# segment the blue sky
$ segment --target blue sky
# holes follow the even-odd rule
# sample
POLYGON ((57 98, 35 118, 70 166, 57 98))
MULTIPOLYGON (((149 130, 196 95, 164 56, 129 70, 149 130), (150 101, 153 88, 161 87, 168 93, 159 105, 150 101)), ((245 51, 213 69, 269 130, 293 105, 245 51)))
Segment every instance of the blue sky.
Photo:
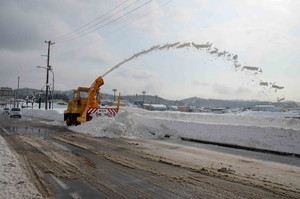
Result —
MULTIPOLYGON (((263 0, 259 1, 251 0, 192 0, 188 1, 180 0, 147 1, 125 0, 92 0, 82 1, 78 0, 44 1, 31 0, 21 1, 15 1, 1 1, 0 6, 1 41, 0 50, 0 86, 16 87, 17 75, 21 76, 21 87, 42 88, 45 81, 45 70, 36 68, 37 65, 46 66, 45 57, 39 56, 47 53, 47 47, 44 41, 49 40, 57 42, 51 48, 51 64, 54 68, 56 89, 66 90, 73 89, 79 86, 89 86, 97 76, 101 75, 118 63, 138 52, 160 44, 179 42, 194 42, 198 44, 209 42, 221 51, 225 51, 239 55, 239 63, 243 66, 254 66, 262 68, 262 74, 254 75, 246 71, 234 71, 231 63, 221 58, 217 58, 204 51, 200 52, 193 49, 174 49, 152 52, 125 64, 105 77, 105 85, 101 88, 103 92, 111 93, 114 87, 123 94, 140 94, 145 90, 147 94, 156 95, 171 99, 181 99, 191 97, 226 99, 254 99, 276 101, 276 99, 284 97, 288 100, 300 101, 299 83, 300 71, 300 12, 300 2, 296 0, 263 0), (98 30, 84 36, 68 41, 60 40, 56 38, 71 32, 95 19, 124 2, 122 6, 105 16, 108 22, 116 19, 131 10, 146 3, 143 7, 98 30), (281 90, 277 90, 259 86, 261 80, 274 83, 285 88, 281 90), (125 12, 119 10, 132 4, 125 12)), ((74 37, 81 34, 74 33, 74 37)))

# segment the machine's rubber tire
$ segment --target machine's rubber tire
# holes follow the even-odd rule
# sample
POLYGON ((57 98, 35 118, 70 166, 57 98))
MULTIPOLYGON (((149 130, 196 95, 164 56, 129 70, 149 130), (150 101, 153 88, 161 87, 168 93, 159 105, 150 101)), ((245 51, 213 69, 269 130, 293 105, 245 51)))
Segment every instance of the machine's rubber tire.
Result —
POLYGON ((73 120, 72 124, 75 126, 77 126, 77 121, 78 123, 77 119, 77 115, 75 114, 73 114, 73 120))
POLYGON ((66 120, 65 120, 67 125, 70 126, 74 125, 75 126, 80 125, 81 123, 77 121, 77 117, 81 115, 73 113, 68 113, 70 114, 66 115, 66 120))
POLYGON ((69 127, 70 126, 72 125, 72 121, 71 114, 70 114, 67 116, 66 123, 69 127))

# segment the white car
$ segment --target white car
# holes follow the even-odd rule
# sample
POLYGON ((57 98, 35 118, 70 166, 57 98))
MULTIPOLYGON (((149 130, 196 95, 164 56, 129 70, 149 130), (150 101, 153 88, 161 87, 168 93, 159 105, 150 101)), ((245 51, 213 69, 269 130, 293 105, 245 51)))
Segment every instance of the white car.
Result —
POLYGON ((21 118, 21 113, 22 115, 21 110, 21 109, 17 107, 15 107, 11 109, 10 112, 10 117, 17 117, 21 118))
POLYGON ((4 108, 3 110, 3 114, 9 114, 10 110, 9 112, 9 108, 4 108))

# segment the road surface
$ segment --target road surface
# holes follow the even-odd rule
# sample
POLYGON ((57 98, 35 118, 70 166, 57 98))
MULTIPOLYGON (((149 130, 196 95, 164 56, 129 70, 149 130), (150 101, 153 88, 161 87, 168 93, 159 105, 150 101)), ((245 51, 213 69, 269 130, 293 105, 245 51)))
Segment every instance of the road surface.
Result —
POLYGON ((32 182, 37 188, 44 198, 145 198, 273 198, 300 198, 300 168, 286 165, 245 158, 238 156, 228 155, 188 146, 151 140, 115 138, 93 138, 87 135, 80 134, 69 131, 65 126, 58 126, 48 121, 25 117, 19 119, 0 114, 0 134, 18 155, 19 162, 26 172, 32 182))

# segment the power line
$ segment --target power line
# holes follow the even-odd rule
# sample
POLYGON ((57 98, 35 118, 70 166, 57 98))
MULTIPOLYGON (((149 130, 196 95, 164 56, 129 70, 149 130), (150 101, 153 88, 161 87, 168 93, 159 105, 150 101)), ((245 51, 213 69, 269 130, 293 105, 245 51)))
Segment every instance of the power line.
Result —
MULTIPOLYGON (((109 32, 106 34, 101 37, 104 38, 110 36, 111 34, 121 30, 122 29, 123 29, 129 25, 138 21, 142 19, 150 14, 155 11, 159 9, 164 6, 165 6, 173 1, 174 0, 170 0, 166 2, 165 3, 160 5, 160 6, 154 9, 153 9, 140 17, 135 20, 131 21, 132 22, 127 23, 119 28, 109 32)), ((95 40, 83 46, 66 52, 60 55, 60 56, 71 53, 84 48, 91 45, 100 40, 102 39, 98 39, 96 40, 95 40)))
POLYGON ((52 40, 54 40, 59 41, 57 40, 61 40, 70 35, 73 34, 79 30, 80 30, 85 27, 91 24, 99 19, 100 19, 106 15, 119 7, 128 1, 130 0, 126 0, 122 2, 112 9, 106 12, 100 16, 96 18, 90 22, 82 26, 77 28, 71 32, 57 37, 52 40))
POLYGON ((141 5, 127 13, 107 23, 95 29, 92 29, 94 30, 88 32, 72 38, 62 41, 65 42, 80 38, 81 37, 91 33, 95 31, 103 28, 124 17, 143 7, 153 1, 154 0, 150 0, 145 3, 141 5))
MULTIPOLYGON (((125 10, 133 5, 139 1, 141 0, 136 0, 136 1, 129 5, 124 8, 118 12, 112 15, 105 18, 99 22, 97 22, 97 23, 90 26, 84 29, 82 29, 78 31, 77 30, 77 35, 78 34, 90 29, 110 19, 114 16, 119 14, 121 12, 125 10)), ((73 32, 75 33, 73 33, 70 35, 60 40, 62 42, 64 42, 66 40, 73 39, 71 38, 75 36, 76 38, 76 35, 74 35, 76 32, 73 32)))

